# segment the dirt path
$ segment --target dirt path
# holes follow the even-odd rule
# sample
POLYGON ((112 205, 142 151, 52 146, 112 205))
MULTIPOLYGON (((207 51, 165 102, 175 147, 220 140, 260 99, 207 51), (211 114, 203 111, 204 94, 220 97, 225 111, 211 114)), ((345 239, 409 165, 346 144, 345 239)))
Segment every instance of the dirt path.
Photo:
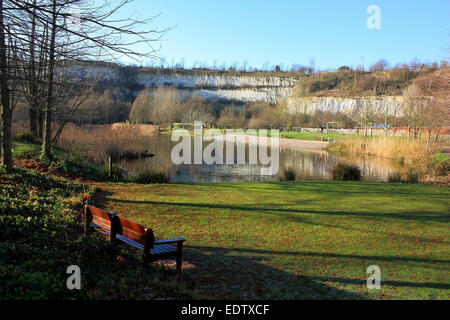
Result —
MULTIPOLYGON (((330 142, 323 141, 319 141, 303 140, 295 139, 279 138, 279 147, 283 149, 284 148, 313 151, 320 151, 325 150, 327 145, 330 142)), ((265 139, 260 139, 257 144, 269 143, 270 140, 275 138, 267 138, 265 139)), ((223 136, 226 142, 227 137, 229 138, 242 137, 242 135, 236 135, 235 134, 231 135, 223 136)), ((253 136, 245 135, 246 139, 246 142, 250 142, 249 138, 251 137, 256 138, 253 136)))
POLYGON ((314 141, 304 140, 292 139, 280 138, 280 147, 282 148, 286 148, 306 150, 325 150, 325 149, 329 142, 321 141, 314 141))

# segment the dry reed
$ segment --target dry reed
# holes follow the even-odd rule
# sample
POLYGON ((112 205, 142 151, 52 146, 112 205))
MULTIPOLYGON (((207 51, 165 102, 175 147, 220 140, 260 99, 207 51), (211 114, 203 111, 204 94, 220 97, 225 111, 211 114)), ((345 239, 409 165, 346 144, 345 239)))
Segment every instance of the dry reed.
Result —
POLYGON ((141 156, 147 152, 147 148, 144 139, 136 128, 130 125, 126 125, 113 128, 109 125, 86 126, 80 127, 73 124, 68 124, 64 129, 62 134, 58 142, 58 147, 67 151, 79 153, 93 161, 103 161, 106 163, 109 157, 120 160, 126 158, 132 158, 141 156))
POLYGON ((432 144, 427 146, 426 142, 416 139, 409 140, 403 137, 389 137, 381 136, 379 137, 368 138, 360 137, 347 139, 338 141, 337 148, 339 152, 350 157, 373 156, 394 160, 402 167, 418 166, 425 159, 435 152, 438 148, 438 144, 432 144))

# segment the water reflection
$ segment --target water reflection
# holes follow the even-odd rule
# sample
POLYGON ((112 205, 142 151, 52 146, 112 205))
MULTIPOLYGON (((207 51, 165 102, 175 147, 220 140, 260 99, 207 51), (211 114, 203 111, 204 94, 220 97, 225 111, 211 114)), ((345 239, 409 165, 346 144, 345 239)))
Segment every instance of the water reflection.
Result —
MULTIPOLYGON (((177 143, 170 140, 170 135, 154 135, 147 138, 148 150, 156 155, 155 157, 146 159, 135 159, 126 161, 121 165, 134 174, 138 173, 148 167, 159 168, 166 168, 171 165, 174 172, 172 181, 177 182, 234 182, 257 181, 279 181, 279 176, 266 176, 261 174, 262 166, 258 165, 208 165, 204 164, 200 165, 172 165, 171 156, 172 147, 177 143)), ((320 151, 289 149, 280 149, 280 166, 279 173, 288 168, 292 168, 296 173, 296 179, 300 181, 307 180, 332 180, 332 169, 337 163, 342 162, 358 166, 361 169, 364 180, 373 181, 387 181, 389 174, 397 171, 394 163, 388 160, 379 158, 374 158, 348 159, 334 155, 330 155, 326 152, 320 151)))

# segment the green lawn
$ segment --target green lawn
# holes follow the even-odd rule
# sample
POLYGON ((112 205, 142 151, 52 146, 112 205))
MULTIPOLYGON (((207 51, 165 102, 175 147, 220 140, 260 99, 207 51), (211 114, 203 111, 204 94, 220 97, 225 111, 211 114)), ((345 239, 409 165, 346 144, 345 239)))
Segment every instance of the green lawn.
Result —
MULTIPOLYGON (((27 142, 13 141, 12 148, 14 157, 20 157, 26 154, 38 155, 40 153, 41 149, 41 145, 39 144, 31 143, 27 142)), ((52 151, 55 156, 61 157, 67 155, 67 154, 56 148, 55 147, 52 151)))
POLYGON ((330 140, 331 141, 337 139, 345 139, 346 136, 355 137, 358 135, 348 135, 337 133, 326 133, 326 129, 324 133, 306 132, 280 132, 280 137, 284 137, 289 139, 310 140, 317 140, 322 137, 324 141, 330 140))
POLYGON ((39 144, 34 144, 26 142, 22 142, 14 141, 12 146, 13 150, 13 155, 16 157, 21 156, 27 153, 39 154, 41 147, 39 144))
POLYGON ((435 299, 450 299, 450 236, 450 188, 415 185, 351 182, 303 182, 298 183, 255 183, 143 185, 125 184, 99 184, 101 205, 122 215, 153 228, 159 238, 184 236, 187 240, 185 256, 196 267, 182 271, 189 286, 203 294, 217 298, 260 298, 291 299, 314 298, 435 299), (365 285, 367 277, 366 268, 377 264, 381 269, 381 290, 369 291, 365 285))

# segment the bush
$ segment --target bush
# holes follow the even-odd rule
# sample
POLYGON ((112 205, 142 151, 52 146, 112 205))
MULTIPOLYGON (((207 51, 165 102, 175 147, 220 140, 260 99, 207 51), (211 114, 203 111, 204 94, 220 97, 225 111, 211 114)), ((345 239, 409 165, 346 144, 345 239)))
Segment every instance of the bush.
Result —
POLYGON ((18 141, 23 142, 35 143, 36 142, 32 134, 28 132, 23 132, 25 133, 20 133, 15 136, 14 139, 14 140, 18 141))
POLYGON ((86 159, 80 157, 76 155, 71 154, 69 159, 60 159, 57 164, 59 170, 71 176, 77 177, 81 177, 95 181, 99 181, 108 180, 107 174, 102 166, 93 163, 86 159))
POLYGON ((389 173, 388 177, 388 181, 391 183, 398 183, 402 182, 402 177, 401 173, 397 172, 393 172, 395 173, 389 173))
POLYGON ((409 168, 406 173, 402 177, 402 182, 405 183, 417 184, 419 180, 419 173, 413 168, 409 168))
POLYGON ((103 179, 110 181, 117 182, 121 182, 125 180, 125 176, 124 171, 118 164, 113 164, 111 167, 111 173, 108 167, 104 167, 103 175, 103 179))
POLYGON ((296 179, 296 175, 295 171, 291 168, 287 168, 283 170, 282 175, 280 178, 280 181, 295 181, 296 179))
POLYGON ((152 168, 148 168, 139 174, 138 175, 135 179, 135 183, 146 184, 157 183, 162 184, 169 183, 171 179, 171 173, 167 171, 161 170, 156 170, 152 168))
POLYGON ((431 157, 430 158, 427 163, 427 171, 433 175, 436 176, 446 176, 450 174, 450 157, 444 154, 436 154, 431 157))
POLYGON ((361 180, 361 173, 360 169, 356 166, 355 166, 339 163, 333 168, 332 175, 334 180, 353 181, 357 181, 361 180))

